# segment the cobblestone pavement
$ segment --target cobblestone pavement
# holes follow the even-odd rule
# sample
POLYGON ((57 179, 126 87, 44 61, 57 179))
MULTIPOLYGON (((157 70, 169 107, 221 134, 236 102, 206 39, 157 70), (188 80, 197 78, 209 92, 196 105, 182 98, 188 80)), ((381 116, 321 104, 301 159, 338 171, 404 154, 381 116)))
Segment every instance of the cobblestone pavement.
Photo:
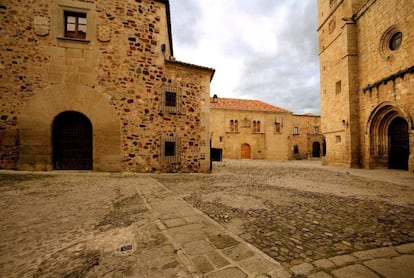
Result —
MULTIPOLYGON (((385 178, 381 180, 381 175, 392 174, 388 169, 378 173, 378 177, 364 177, 357 174, 353 175, 350 170, 335 171, 313 166, 285 167, 277 168, 259 163, 259 167, 253 167, 249 164, 243 165, 231 163, 223 163, 215 175, 179 176, 173 178, 162 176, 156 178, 191 204, 245 240, 258 248, 296 274, 310 274, 320 269, 319 263, 328 258, 349 258, 349 262, 340 264, 341 266, 362 261, 355 254, 360 251, 393 246, 414 242, 414 178, 408 173, 394 179, 385 178), (321 184, 334 187, 339 189, 326 192, 321 184), (307 265, 307 271, 297 271, 307 265), (401 199, 396 195, 406 195, 401 199)), ((338 266, 330 260, 326 268, 331 270, 338 266)), ((398 175, 402 173, 391 172, 398 175)))
POLYGON ((414 272, 414 177, 402 171, 362 171, 320 167, 317 163, 237 162, 230 161, 216 164, 213 174, 175 174, 71 173, 26 173, 0 170, 0 277, 261 277, 411 277, 414 272))

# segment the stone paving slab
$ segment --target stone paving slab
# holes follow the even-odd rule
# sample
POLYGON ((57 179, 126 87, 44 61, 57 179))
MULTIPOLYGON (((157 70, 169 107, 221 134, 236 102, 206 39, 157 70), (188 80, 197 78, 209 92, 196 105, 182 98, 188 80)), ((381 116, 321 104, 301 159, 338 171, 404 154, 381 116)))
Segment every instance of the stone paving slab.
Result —
POLYGON ((364 265, 368 267, 381 275, 385 277, 389 277, 410 278, 414 276, 414 255, 404 255, 388 259, 383 258, 381 259, 376 259, 364 262, 364 265))
POLYGON ((187 266, 187 270, 192 273, 193 277, 202 276, 211 278, 234 277, 276 277, 286 278, 291 276, 289 272, 282 267, 282 265, 256 248, 230 232, 201 212, 191 206, 186 202, 179 198, 171 196, 163 185, 154 180, 151 190, 146 189, 145 200, 157 222, 159 227, 177 250, 183 256, 182 260, 187 266))

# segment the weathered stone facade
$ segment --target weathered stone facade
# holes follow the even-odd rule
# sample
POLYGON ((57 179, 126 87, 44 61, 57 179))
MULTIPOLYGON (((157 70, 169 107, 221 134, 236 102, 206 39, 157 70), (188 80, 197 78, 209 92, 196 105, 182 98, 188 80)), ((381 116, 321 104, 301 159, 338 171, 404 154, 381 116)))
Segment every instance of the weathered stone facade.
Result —
POLYGON ((321 111, 322 129, 326 138, 327 151, 324 163, 330 165, 337 165, 350 167, 377 168, 375 167, 405 169, 414 172, 414 47, 414 17, 414 2, 409 0, 394 1, 380 0, 319 0, 319 26, 318 31, 321 80, 321 111))
POLYGON ((1 33, 0 52, 0 168, 27 170, 46 170, 59 169, 56 157, 62 142, 55 138, 57 130, 65 129, 59 125, 71 124, 61 120, 61 116, 76 117, 80 115, 90 122, 92 132, 91 139, 92 171, 164 171, 209 172, 209 89, 214 70, 207 68, 175 61, 173 54, 168 1, 138 0, 62 0, 14 1, 0 0, 1 33), (73 38, 67 36, 75 25, 78 33, 86 33, 85 38, 73 38))
POLYGON ((290 111, 255 100, 232 99, 226 98, 214 98, 211 98, 210 120, 211 122, 212 146, 215 149, 222 149, 222 159, 255 159, 278 160, 303 159, 303 158, 320 157, 321 150, 313 152, 312 149, 316 142, 321 148, 323 143, 323 138, 319 133, 320 117, 311 115, 293 115, 290 111), (317 131, 315 135, 315 127, 317 131))

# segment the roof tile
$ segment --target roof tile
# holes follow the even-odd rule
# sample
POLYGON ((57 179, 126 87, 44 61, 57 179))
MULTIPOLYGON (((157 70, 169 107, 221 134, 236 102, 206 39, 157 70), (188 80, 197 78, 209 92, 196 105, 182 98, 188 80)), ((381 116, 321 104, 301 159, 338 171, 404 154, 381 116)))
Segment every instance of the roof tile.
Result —
POLYGON ((215 109, 238 110, 250 111, 273 112, 292 113, 285 109, 265 103, 261 101, 257 100, 236 99, 232 98, 217 98, 217 102, 213 102, 213 98, 210 98, 210 108, 215 109))

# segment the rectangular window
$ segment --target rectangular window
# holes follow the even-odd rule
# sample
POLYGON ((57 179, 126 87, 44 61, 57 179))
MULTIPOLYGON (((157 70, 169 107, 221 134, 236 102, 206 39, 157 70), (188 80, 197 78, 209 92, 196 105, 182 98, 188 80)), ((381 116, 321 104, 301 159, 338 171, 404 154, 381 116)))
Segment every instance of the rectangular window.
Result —
POLYGON ((338 135, 336 137, 336 143, 341 143, 341 137, 342 136, 338 135))
POLYGON ((294 135, 298 135, 299 133, 299 128, 298 127, 294 127, 294 132, 293 133, 294 135))
POLYGON ((161 97, 161 111, 170 113, 174 114, 175 113, 179 113, 180 111, 180 89, 176 87, 169 85, 165 86, 164 86, 160 89, 163 91, 161 97))
POLYGON ((342 90, 341 83, 341 81, 337 81, 335 87, 335 89, 336 95, 340 94, 342 90))
POLYGON ((314 129, 314 135, 318 135, 319 133, 319 127, 315 126, 314 129))
POLYGON ((164 163, 175 163, 180 161, 180 138, 174 137, 162 137, 161 140, 161 162, 164 163))
POLYGON ((86 13, 72 12, 66 11, 64 12, 65 22, 65 37, 69 38, 82 39, 86 39, 87 24, 87 20, 86 13))
POLYGON ((281 124, 277 122, 275 124, 275 131, 276 133, 280 133, 281 131, 281 124))
POLYGON ((175 92, 165 92, 165 104, 166 106, 175 107, 177 103, 177 96, 175 92))
POLYGON ((166 158, 168 156, 175 156, 176 152, 176 143, 174 142, 166 141, 165 144, 165 154, 166 158))

